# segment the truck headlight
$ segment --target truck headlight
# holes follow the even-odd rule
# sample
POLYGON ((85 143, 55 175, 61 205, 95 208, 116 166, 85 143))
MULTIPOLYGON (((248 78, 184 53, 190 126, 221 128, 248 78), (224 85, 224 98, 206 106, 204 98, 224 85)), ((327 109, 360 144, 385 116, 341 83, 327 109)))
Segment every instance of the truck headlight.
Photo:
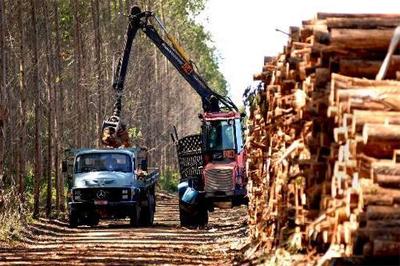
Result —
POLYGON ((123 189, 122 192, 122 194, 128 194, 128 189, 123 189))
POLYGON ((128 200, 128 195, 122 195, 122 199, 124 200, 128 200))

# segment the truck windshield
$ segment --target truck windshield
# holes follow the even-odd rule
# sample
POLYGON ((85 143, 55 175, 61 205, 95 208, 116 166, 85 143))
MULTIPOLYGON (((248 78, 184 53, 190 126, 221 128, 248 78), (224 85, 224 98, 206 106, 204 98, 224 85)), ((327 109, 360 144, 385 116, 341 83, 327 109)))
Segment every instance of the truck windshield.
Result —
POLYGON ((118 153, 91 153, 89 154, 84 154, 80 155, 76 158, 75 167, 75 173, 81 173, 99 171, 107 171, 128 172, 132 172, 132 165, 130 157, 126 154, 118 153))
POLYGON ((235 149, 235 145, 234 124, 234 120, 223 121, 219 120, 220 121, 211 121, 208 129, 207 136, 206 141, 207 139, 207 149, 212 150, 224 150, 235 149))

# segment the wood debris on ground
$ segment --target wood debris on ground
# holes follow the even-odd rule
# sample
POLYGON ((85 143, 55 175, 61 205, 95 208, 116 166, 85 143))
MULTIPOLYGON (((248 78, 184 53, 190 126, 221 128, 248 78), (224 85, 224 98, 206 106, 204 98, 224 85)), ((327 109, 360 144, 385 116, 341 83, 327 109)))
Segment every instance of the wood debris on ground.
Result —
POLYGON ((251 240, 259 245, 263 251, 272 254, 278 247, 294 253, 313 250, 320 254, 320 263, 336 256, 399 256, 400 251, 400 81, 395 80, 400 77, 400 55, 393 55, 386 73, 387 80, 374 80, 387 52, 395 27, 400 24, 400 14, 344 14, 318 13, 315 19, 303 21, 302 27, 291 27, 289 40, 282 53, 275 57, 265 57, 262 72, 253 76, 255 80, 261 80, 260 88, 247 95, 250 113, 247 123, 247 137, 246 146, 248 157, 249 185, 249 226, 251 240))

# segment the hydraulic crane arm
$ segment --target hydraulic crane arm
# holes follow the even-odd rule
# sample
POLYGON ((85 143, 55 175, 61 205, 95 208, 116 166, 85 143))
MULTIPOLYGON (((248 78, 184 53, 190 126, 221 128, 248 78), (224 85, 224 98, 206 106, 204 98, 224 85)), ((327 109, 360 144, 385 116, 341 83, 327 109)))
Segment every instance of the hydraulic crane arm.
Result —
MULTIPOLYGON (((116 100, 114 105, 113 114, 109 119, 103 122, 103 135, 106 128, 112 129, 110 134, 116 134, 121 128, 120 118, 122 106, 121 102, 125 79, 130 55, 132 48, 133 41, 140 28, 145 34, 156 46, 161 52, 172 64, 198 94, 201 98, 204 112, 220 112, 222 108, 231 111, 238 111, 238 109, 229 97, 225 97, 215 92, 209 87, 205 81, 196 71, 192 63, 181 47, 177 43, 172 36, 170 36, 158 18, 154 16, 153 12, 147 11, 142 12, 139 7, 133 6, 130 11, 128 28, 126 34, 126 39, 124 51, 122 56, 118 62, 114 77, 113 86, 116 96, 116 100), (168 39, 172 45, 165 41, 157 31, 151 21, 155 21, 165 33, 168 39)), ((108 142, 103 140, 103 144, 108 142)))
POLYGON ((135 6, 131 8, 131 13, 129 17, 129 23, 125 47, 122 59, 117 70, 115 80, 113 86, 117 93, 122 92, 128 63, 133 41, 138 30, 141 29, 146 35, 156 46, 161 52, 172 64, 199 95, 201 97, 204 111, 212 112, 216 112, 220 111, 220 107, 237 111, 237 107, 235 105, 229 98, 222 96, 211 90, 207 84, 196 71, 188 58, 185 54, 183 50, 166 31, 162 24, 153 13, 148 11, 142 12, 139 7, 135 6), (156 21, 165 32, 172 45, 172 46, 163 39, 152 24, 150 20, 156 21))

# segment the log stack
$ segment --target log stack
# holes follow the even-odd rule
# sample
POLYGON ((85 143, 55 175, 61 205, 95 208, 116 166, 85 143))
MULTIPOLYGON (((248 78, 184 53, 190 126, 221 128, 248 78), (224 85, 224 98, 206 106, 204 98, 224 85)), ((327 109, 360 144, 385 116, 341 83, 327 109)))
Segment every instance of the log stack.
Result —
POLYGON ((275 57, 265 57, 262 72, 253 76, 262 82, 259 88, 248 97, 249 107, 246 147, 248 155, 249 191, 249 221, 251 238, 267 251, 283 246, 298 251, 315 248, 320 254, 326 252, 335 256, 400 256, 400 81, 396 80, 400 70, 400 57, 396 54, 392 58, 386 80, 378 81, 374 79, 386 54, 395 27, 400 24, 400 14, 340 14, 318 13, 314 20, 303 21, 302 28, 291 27, 289 40, 282 53, 275 57))

